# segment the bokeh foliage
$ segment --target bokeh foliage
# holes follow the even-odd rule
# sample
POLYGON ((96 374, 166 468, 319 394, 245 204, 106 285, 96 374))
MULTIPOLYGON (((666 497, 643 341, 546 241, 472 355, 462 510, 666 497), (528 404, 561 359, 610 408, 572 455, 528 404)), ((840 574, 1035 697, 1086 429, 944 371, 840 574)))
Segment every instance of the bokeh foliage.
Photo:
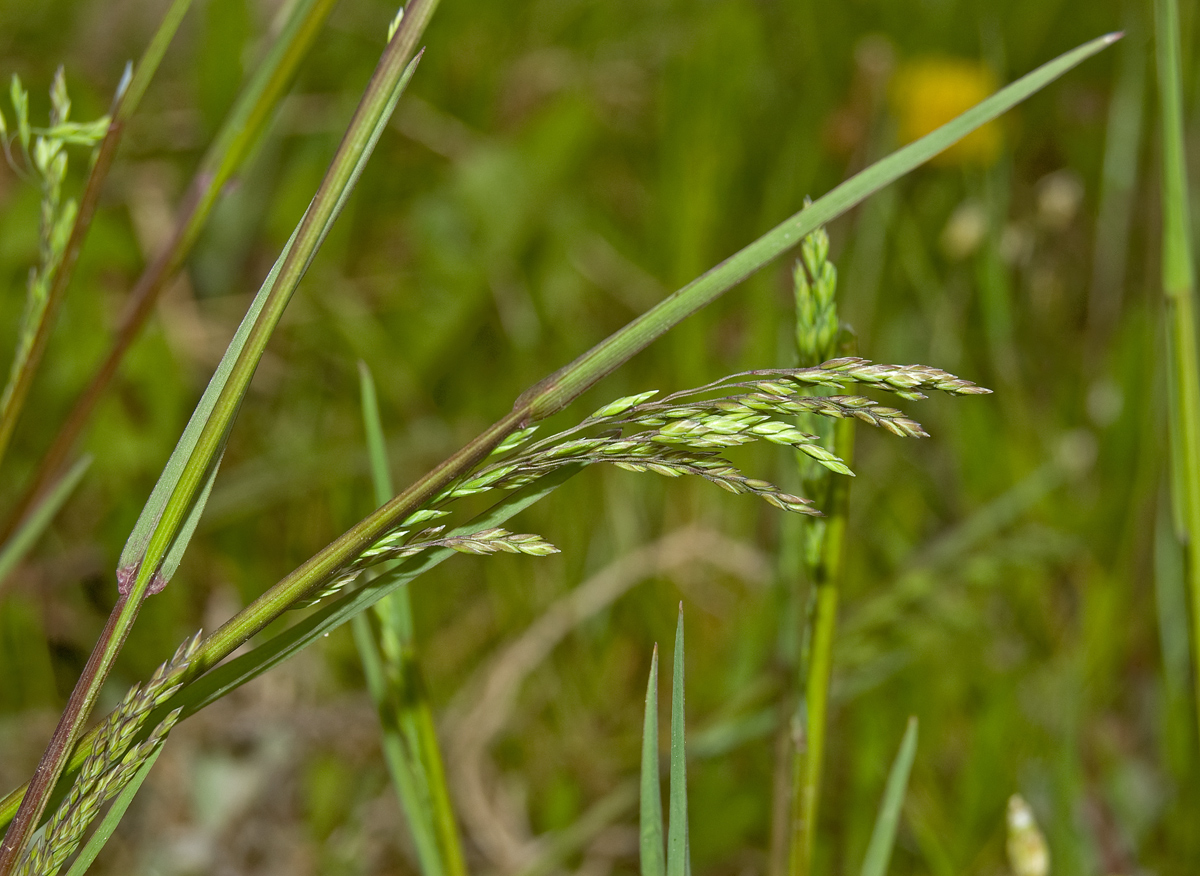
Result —
MULTIPOLYGON (((294 300, 243 409, 203 525, 173 587, 150 600, 110 684, 113 701, 199 625, 211 628, 364 514, 373 504, 358 408, 357 359, 375 372, 396 480, 406 484, 507 409, 516 394, 915 130, 950 93, 970 95, 1103 32, 1126 27, 1129 38, 1006 117, 984 146, 909 176, 830 228, 840 279, 839 309, 871 359, 940 366, 996 390, 987 400, 925 403, 918 415, 934 437, 919 444, 860 431, 817 870, 843 873, 861 862, 888 767, 909 713, 921 717, 921 737, 893 872, 1001 871, 1005 800, 1020 789, 1047 830, 1056 872, 1171 872, 1200 853, 1180 558, 1166 516, 1164 386, 1147 8, 1138 3, 970 2, 496 2, 442 2, 418 73, 359 188, 294 300)), ((558 597, 634 549, 692 523, 734 538, 760 566, 738 575, 705 559, 656 572, 570 631, 528 677, 481 763, 491 796, 462 806, 471 870, 519 871, 533 835, 569 828, 635 774, 647 655, 672 633, 680 590, 688 613, 688 720, 726 733, 690 771, 692 860, 702 872, 768 872, 776 746, 771 721, 800 618, 780 585, 797 567, 781 513, 704 486, 591 470, 520 519, 564 550, 554 558, 455 559, 419 581, 412 595, 431 694, 453 738, 501 644, 520 635, 558 597), (489 812, 517 845, 508 859, 479 838, 489 812)), ((394 9, 375 1, 342 0, 266 141, 226 197, 193 258, 123 367, 85 442, 96 461, 75 498, 0 594, 0 774, 6 789, 24 778, 112 603, 118 551, 244 307, 311 196, 370 71, 394 9)), ((111 872, 415 872, 386 779, 352 639, 347 631, 177 731, 101 865, 111 872)), ((0 481, 0 503, 12 500, 102 351, 130 286, 155 249, 183 187, 280 11, 275 3, 211 0, 193 10, 130 131, 0 481)), ((580 413, 621 394, 696 385, 739 369, 792 364, 791 264, 782 260, 650 348, 580 402, 580 413)), ((162 3, 0 3, 0 56, 31 90, 35 119, 60 61, 80 119, 102 115, 127 57, 139 54, 162 3)), ((0 336, 9 350, 37 246, 37 191, 0 169, 0 336)), ((634 870, 637 835, 608 828, 566 865, 634 870)), ((746 465, 788 483, 791 454, 749 450, 746 465)), ((1184 21, 1184 83, 1195 83, 1194 23, 1184 21)))

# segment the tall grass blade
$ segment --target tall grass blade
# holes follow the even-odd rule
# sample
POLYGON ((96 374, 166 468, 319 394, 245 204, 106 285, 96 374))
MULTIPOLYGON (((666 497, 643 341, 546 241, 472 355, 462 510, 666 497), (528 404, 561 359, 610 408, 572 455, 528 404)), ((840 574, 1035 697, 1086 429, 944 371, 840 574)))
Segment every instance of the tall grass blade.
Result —
POLYGON ((691 872, 687 809, 685 726, 683 603, 679 607, 673 662, 671 725, 671 742, 669 772, 669 823, 668 828, 666 872, 667 876, 688 876, 691 872))
POLYGON ((900 748, 891 768, 881 803, 861 870, 861 876, 886 876, 893 849, 895 838, 912 765, 915 757, 918 735, 918 722, 915 716, 909 718, 900 748))
POLYGON ((92 461, 92 457, 88 455, 78 460, 39 503, 0 549, 0 588, 11 572, 41 535, 79 483, 92 461))
POLYGON ((322 186, 255 298, 169 460, 122 553, 118 574, 126 594, 155 593, 164 587, 176 569, 205 500, 238 409, 274 327, 349 196, 418 63, 419 55, 390 78, 382 61, 322 186))
POLYGON ((1177 0, 1158 0, 1155 4, 1156 48, 1162 121, 1163 168, 1162 187, 1163 225, 1162 284, 1167 307, 1170 388, 1169 399, 1171 458, 1171 492, 1177 535, 1184 546, 1191 613, 1191 653, 1195 703, 1200 703, 1200 612, 1200 356, 1197 349, 1194 300, 1194 275, 1182 103, 1179 20, 1177 0))
POLYGON ((819 228, 954 144, 968 134, 1012 108, 1066 72, 1115 42, 1121 34, 1108 34, 1084 44, 1035 69, 941 127, 861 171, 676 292, 522 396, 518 404, 535 421, 557 411, 674 326, 713 301, 819 228))
POLYGON ((640 787, 640 866, 641 876, 665 876, 663 814, 660 783, 658 741, 658 702, 657 689, 658 667, 658 649, 656 644, 653 649, 651 667, 647 686, 642 741, 640 787))
MULTIPOLYGON (((417 656, 408 586, 402 586, 372 606, 380 631, 378 643, 367 612, 353 618, 353 632, 373 700, 380 718, 385 757, 412 835, 423 876, 463 876, 465 865, 432 712, 417 656)), ((365 362, 359 362, 361 404, 377 504, 383 504, 393 493, 387 464, 385 439, 373 377, 365 362)), ((394 563, 383 567, 384 572, 394 567, 394 563)))

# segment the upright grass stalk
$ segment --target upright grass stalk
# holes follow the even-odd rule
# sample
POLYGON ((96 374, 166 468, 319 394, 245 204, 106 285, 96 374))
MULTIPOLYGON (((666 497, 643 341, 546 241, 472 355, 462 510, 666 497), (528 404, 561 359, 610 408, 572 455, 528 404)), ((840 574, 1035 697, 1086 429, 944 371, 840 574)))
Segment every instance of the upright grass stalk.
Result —
MULTIPOLYGON (((811 871, 819 811, 819 801, 828 717, 828 705, 833 645, 845 548, 845 537, 851 480, 843 476, 830 478, 825 524, 817 561, 809 570, 813 596, 813 612, 804 686, 804 707, 798 719, 801 723, 801 743, 794 754, 792 834, 789 857, 789 873, 793 876, 807 876, 811 871)), ((839 421, 835 427, 834 452, 849 465, 853 465, 854 421, 839 421)))
POLYGON ((1162 284, 1167 308, 1170 388, 1169 403, 1171 458, 1171 492, 1177 536, 1185 548, 1187 585, 1190 599, 1192 671, 1197 721, 1200 721, 1200 357, 1197 350, 1194 301, 1194 272, 1184 143, 1178 6, 1176 0, 1158 0, 1155 4, 1156 50, 1161 107, 1163 156, 1162 181, 1163 224, 1162 284))
POLYGON ((299 0, 262 61, 239 96, 201 162, 191 182, 166 245, 146 267, 131 292, 108 352, 75 402, 16 505, 9 513, 0 536, 5 537, 57 477, 125 356, 151 314, 162 290, 166 287, 184 263, 211 214, 223 190, 257 142, 337 0, 299 0))
POLYGON ((190 537, 208 494, 234 418, 267 342, 292 294, 347 199, 413 71, 412 57, 418 40, 436 5, 436 0, 412 0, 408 14, 393 33, 322 184, 240 330, 151 497, 124 551, 118 575, 120 594, 106 626, 71 697, 0 849, 0 876, 8 876, 37 823, 146 596, 163 588, 190 537))
MULTIPOLYGON (((186 702, 193 711, 262 673, 450 555, 450 549, 441 548, 404 562, 393 574, 371 582, 325 606, 245 655, 214 671, 216 665, 300 601, 315 592, 377 540, 471 468, 512 433, 558 410, 679 322, 712 301, 816 229, 1012 107, 1120 37, 1112 33, 1085 44, 1036 69, 937 130, 862 171, 678 292, 521 396, 511 411, 457 452, 282 579, 201 643, 188 665, 187 685, 172 703, 186 702)), ((576 471, 562 468, 505 500, 475 522, 474 526, 495 526, 546 495, 576 471)), ((33 797, 22 787, 0 802, 0 823, 11 817, 23 797, 33 797)), ((76 770, 95 740, 89 734, 70 756, 71 770, 76 770)), ((404 21, 406 26, 422 3, 414 0, 404 21)), ((43 779, 36 796, 49 794, 43 779)))
MULTIPOLYGON (((806 876, 811 872, 828 715, 828 696, 849 502, 850 480, 814 463, 811 457, 797 454, 797 466, 806 494, 821 497, 824 515, 805 528, 804 562, 810 587, 810 618, 799 672, 804 674, 801 703, 796 720, 797 743, 792 752, 792 825, 789 843, 788 868, 790 876, 806 876)), ((855 352, 852 332, 840 323, 837 307, 837 270, 829 259, 829 238, 823 227, 804 238, 794 274, 796 314, 796 351, 801 367, 855 352)), ((799 425, 804 431, 823 436, 827 445, 848 467, 853 465, 854 420, 834 421, 804 414, 799 425)))
MULTIPOLYGON (((385 757, 414 841, 423 876, 465 876, 466 868, 430 703, 419 662, 408 586, 402 586, 375 604, 372 612, 356 614, 351 624, 370 692, 380 718, 385 757), (373 614, 379 629, 377 637, 368 614, 373 614)), ((359 362, 362 405, 376 504, 383 505, 394 493, 386 457, 385 442, 374 381, 365 363, 359 362)))
MULTIPOLYGON (((174 0, 132 75, 119 87, 107 132, 98 148, 60 261, 50 282, 46 300, 29 345, 5 395, 0 415, 0 465, 3 460, 33 380, 41 361, 94 214, 104 184, 128 120, 134 113, 192 1, 174 0)), ((0 872, 4 871, 5 849, 0 849, 0 872)))

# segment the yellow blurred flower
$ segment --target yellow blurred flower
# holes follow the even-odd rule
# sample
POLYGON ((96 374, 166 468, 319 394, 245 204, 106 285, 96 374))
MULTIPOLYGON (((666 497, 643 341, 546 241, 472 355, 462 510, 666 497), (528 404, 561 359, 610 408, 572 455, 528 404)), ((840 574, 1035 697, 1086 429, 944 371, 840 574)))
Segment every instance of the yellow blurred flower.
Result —
MULTIPOLYGON (((891 92, 891 101, 899 126, 899 136, 904 143, 911 142, 934 130, 992 94, 998 88, 995 78, 987 68, 977 62, 958 59, 929 57, 908 62, 897 71, 891 92)), ((998 159, 1001 143, 1001 131, 997 122, 993 121, 976 130, 934 159, 934 163, 988 165, 998 159)))

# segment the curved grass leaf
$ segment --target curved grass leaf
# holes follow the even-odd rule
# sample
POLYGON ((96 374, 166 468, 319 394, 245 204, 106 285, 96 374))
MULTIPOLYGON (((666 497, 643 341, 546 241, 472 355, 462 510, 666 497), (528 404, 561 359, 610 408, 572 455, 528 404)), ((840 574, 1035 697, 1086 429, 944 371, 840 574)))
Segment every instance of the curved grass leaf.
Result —
POLYGON ((529 420, 539 420, 559 410, 678 323, 699 310, 782 254, 808 235, 924 163, 981 126, 1003 114, 1074 67, 1115 42, 1121 34, 1107 34, 1082 45, 1035 69, 939 128, 864 169, 673 294, 522 396, 517 405, 528 412, 529 420))
POLYGON ((93 458, 88 454, 77 461, 35 508, 0 549, 0 585, 38 539, 81 480, 93 458))
POLYGON ((391 81, 384 77, 373 83, 377 95, 369 89, 325 180, 252 303, 204 393, 130 535, 120 559, 118 575, 123 595, 159 592, 173 576, 201 513, 234 419, 269 338, 287 304, 350 195, 420 59, 419 53, 391 81))
POLYGON ((861 876, 885 876, 891 856, 908 781, 916 751, 918 732, 918 722, 915 716, 909 718, 899 751, 890 771, 884 794, 861 870, 861 876))
POLYGON ((642 741, 640 789, 640 868, 642 876, 665 876, 663 814, 660 785, 658 739, 658 705, 657 688, 658 666, 658 649, 657 644, 653 648, 651 667, 647 686, 642 741))
POLYGON ((684 653, 683 608, 680 602, 675 641, 672 692, 669 804, 669 818, 666 871, 667 876, 690 876, 691 871, 687 811, 684 687, 684 653))
MULTIPOLYGON (((352 622, 354 637, 380 723, 385 758, 412 836, 422 876, 465 876, 466 868, 456 821, 451 804, 432 711, 417 658, 408 586, 402 586, 372 606, 379 625, 378 641, 367 612, 356 615, 352 622)), ((386 502, 393 492, 386 457, 386 444, 373 378, 366 363, 359 361, 361 405, 377 505, 386 502)))

